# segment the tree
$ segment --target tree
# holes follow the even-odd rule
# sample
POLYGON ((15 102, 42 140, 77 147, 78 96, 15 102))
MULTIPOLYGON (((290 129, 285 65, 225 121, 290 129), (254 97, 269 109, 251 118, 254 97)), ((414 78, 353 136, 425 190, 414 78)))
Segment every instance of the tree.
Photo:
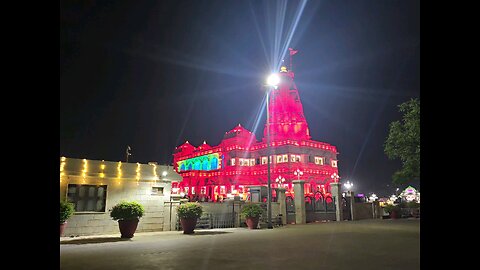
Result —
POLYGON ((400 159, 402 163, 402 169, 394 173, 392 177, 393 181, 392 182, 398 185, 402 185, 415 180, 420 180, 420 100, 416 99, 412 99, 399 105, 399 111, 403 113, 403 117, 401 121, 395 121, 390 124, 389 133, 384 146, 384 151, 389 158, 390 159, 400 159))

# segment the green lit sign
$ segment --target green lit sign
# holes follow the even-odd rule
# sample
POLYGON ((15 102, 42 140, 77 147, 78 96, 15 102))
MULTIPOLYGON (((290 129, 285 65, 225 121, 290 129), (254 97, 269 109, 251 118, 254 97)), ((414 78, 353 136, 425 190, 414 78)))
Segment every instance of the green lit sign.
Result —
POLYGON ((179 172, 192 170, 207 171, 219 169, 219 164, 220 160, 219 153, 212 153, 214 154, 210 154, 197 157, 184 160, 180 161, 177 162, 179 172))

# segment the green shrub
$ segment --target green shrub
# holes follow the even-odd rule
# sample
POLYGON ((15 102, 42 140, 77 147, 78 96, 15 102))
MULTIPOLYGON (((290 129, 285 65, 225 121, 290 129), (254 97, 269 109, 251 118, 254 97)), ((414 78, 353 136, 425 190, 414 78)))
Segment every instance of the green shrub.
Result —
POLYGON ((182 204, 177 207, 177 211, 179 218, 186 218, 184 219, 191 218, 198 218, 202 215, 203 211, 202 207, 200 204, 192 202, 189 202, 182 204))
POLYGON ((67 220, 72 216, 75 211, 74 208, 74 204, 70 203, 66 201, 60 201, 60 224, 64 223, 67 220))
POLYGON ((143 216, 144 212, 144 209, 142 205, 138 203, 133 201, 131 202, 126 202, 124 201, 117 204, 111 209, 110 210, 110 216, 111 216, 113 220, 131 220, 138 219, 143 216))
POLYGON ((410 201, 412 202, 408 202, 407 205, 408 208, 419 208, 420 206, 420 204, 414 201, 410 201))
POLYGON ((401 211, 401 207, 398 205, 393 205, 389 204, 384 207, 384 209, 385 211, 390 214, 391 213, 394 211, 400 212, 401 211))
POLYGON ((241 211, 242 216, 245 218, 253 217, 254 218, 259 217, 263 212, 263 211, 259 204, 250 203, 246 203, 243 207, 241 211))

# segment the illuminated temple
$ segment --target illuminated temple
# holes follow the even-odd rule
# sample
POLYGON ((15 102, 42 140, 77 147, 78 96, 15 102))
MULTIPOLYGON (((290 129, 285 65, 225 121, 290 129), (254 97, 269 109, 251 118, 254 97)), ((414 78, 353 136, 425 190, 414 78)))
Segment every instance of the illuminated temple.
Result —
MULTIPOLYGON (((275 199, 275 188, 280 186, 285 187, 287 196, 294 196, 292 180, 305 180, 305 196, 311 196, 319 192, 325 197, 330 197, 330 182, 338 182, 337 151, 336 147, 324 142, 312 140, 310 134, 300 98, 294 79, 294 73, 283 67, 279 73, 280 81, 276 87, 272 89, 269 95, 269 101, 267 122, 265 126, 262 138, 259 142, 253 133, 240 125, 225 133, 222 141, 217 146, 211 146, 205 143, 196 147, 187 142, 175 148, 174 157, 174 168, 182 177, 183 181, 172 183, 172 193, 186 194, 191 200, 206 201, 218 201, 238 195, 245 200, 249 200, 251 186, 267 186, 268 151, 267 146, 267 135, 269 130, 272 195, 275 199)), ((266 202, 266 197, 262 196, 262 200, 266 202)))

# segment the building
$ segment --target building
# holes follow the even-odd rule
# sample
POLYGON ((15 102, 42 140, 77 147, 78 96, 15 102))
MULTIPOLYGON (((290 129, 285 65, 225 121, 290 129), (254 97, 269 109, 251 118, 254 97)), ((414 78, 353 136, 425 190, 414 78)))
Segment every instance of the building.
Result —
MULTIPOLYGON (((324 198, 328 198, 330 194, 330 182, 338 182, 339 177, 337 157, 338 153, 336 147, 327 143, 313 140, 311 138, 307 121, 304 115, 303 108, 294 79, 294 73, 283 67, 279 73, 280 82, 276 88, 271 90, 269 97, 268 115, 264 130, 263 138, 259 141, 253 133, 240 125, 225 133, 222 141, 217 146, 210 146, 206 142, 196 147, 187 142, 175 148, 173 168, 184 178, 181 183, 172 182, 172 192, 187 195, 191 200, 208 201, 220 201, 225 198, 237 195, 248 200, 252 186, 267 186, 268 151, 267 146, 267 135, 270 134, 270 144, 271 182, 273 188, 281 186, 286 188, 286 196, 294 197, 292 181, 297 180, 305 180, 305 195, 321 194, 324 198)), ((261 199, 266 202, 266 192, 261 199)), ((273 197, 277 196, 273 190, 273 197)))
POLYGON ((143 164, 80 159, 61 157, 60 162, 60 199, 75 203, 75 214, 69 220, 64 232, 64 236, 69 236, 101 234, 114 234, 119 233, 118 222, 111 219, 108 210, 121 201, 136 201, 144 206, 145 212, 138 225, 137 232, 171 230, 171 222, 176 223, 175 213, 171 215, 171 182, 181 182, 181 177, 174 171, 172 166, 160 165, 155 163, 143 164))
POLYGON ((418 190, 411 186, 409 186, 403 190, 399 196, 402 200, 403 201, 410 202, 412 201, 420 203, 420 193, 418 190))

